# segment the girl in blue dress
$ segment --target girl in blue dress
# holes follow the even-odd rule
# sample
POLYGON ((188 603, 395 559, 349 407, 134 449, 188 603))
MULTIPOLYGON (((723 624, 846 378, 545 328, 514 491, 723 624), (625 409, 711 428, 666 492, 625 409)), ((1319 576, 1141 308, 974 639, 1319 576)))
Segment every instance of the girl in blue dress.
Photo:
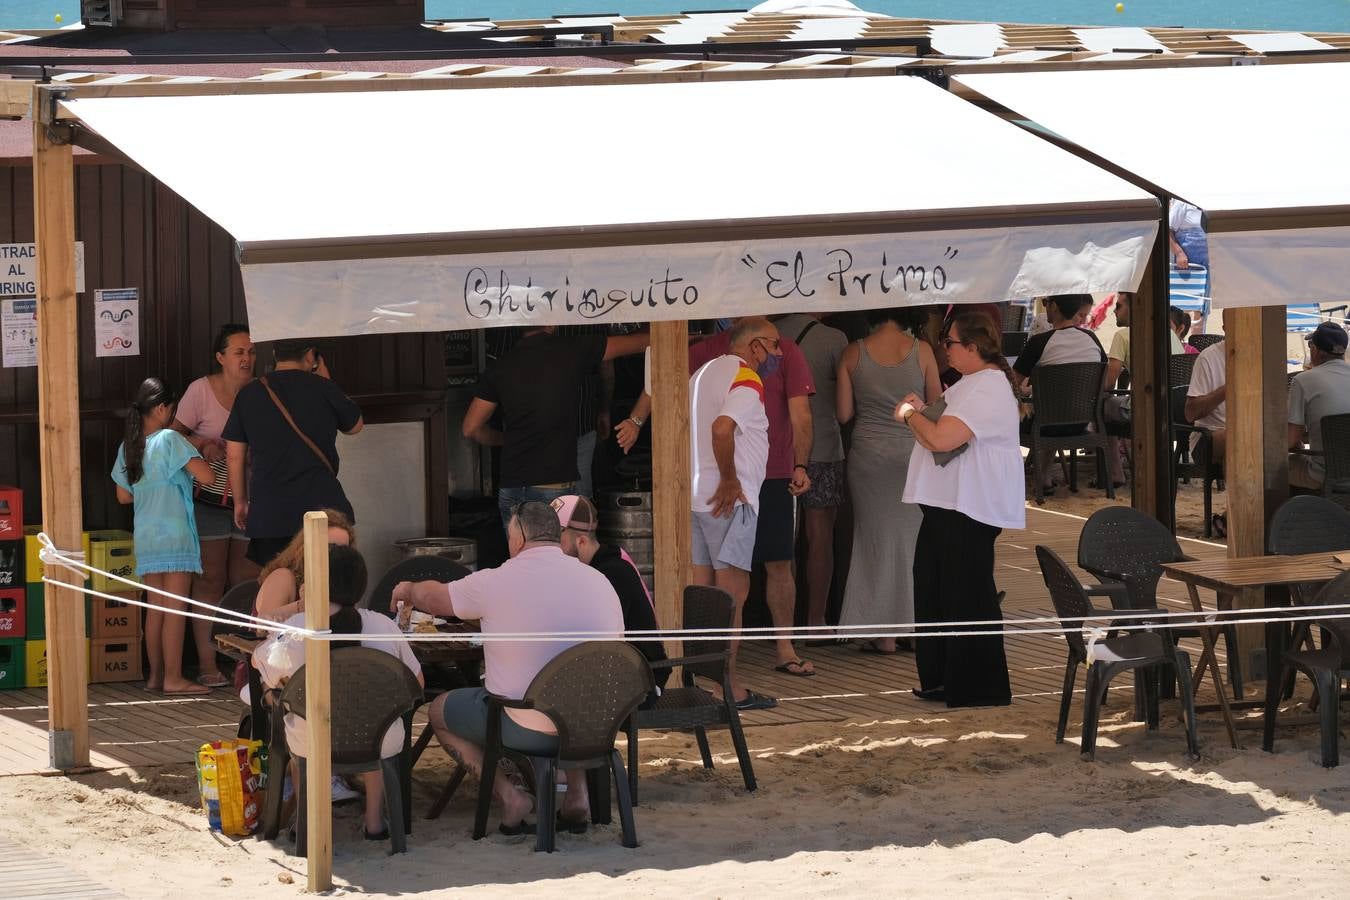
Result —
MULTIPOLYGON (((141 385, 127 415, 124 443, 119 448, 112 474, 119 503, 134 504, 134 544, 137 577, 147 586, 179 596, 188 596, 193 575, 201 573, 200 546, 193 512, 192 479, 210 484, 214 476, 208 464, 179 432, 172 428, 178 396, 157 378, 147 378, 141 385)), ((186 610, 185 602, 148 592, 148 601, 158 607, 146 613, 145 638, 149 667, 146 689, 181 695, 207 693, 210 689, 182 676, 182 655, 186 617, 174 613, 186 610)))

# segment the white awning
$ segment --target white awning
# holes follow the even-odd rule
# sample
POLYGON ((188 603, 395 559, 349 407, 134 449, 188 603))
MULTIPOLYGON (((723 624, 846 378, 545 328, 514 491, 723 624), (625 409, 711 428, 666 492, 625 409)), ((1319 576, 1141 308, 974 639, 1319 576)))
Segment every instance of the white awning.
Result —
POLYGON ((942 302, 971 302, 1137 287, 1156 229, 1157 203, 1149 194, 915 77, 874 77, 672 84, 86 99, 65 104, 82 122, 226 229, 238 242, 251 329, 260 341, 288 336, 444 330, 512 324, 650 320, 942 302))
POLYGON ((1211 291, 1216 306, 1278 305, 1350 300, 1350 121, 1343 98, 1350 97, 1350 63, 1313 63, 1230 67, 958 75, 961 84, 1204 211, 1210 246, 1211 291))

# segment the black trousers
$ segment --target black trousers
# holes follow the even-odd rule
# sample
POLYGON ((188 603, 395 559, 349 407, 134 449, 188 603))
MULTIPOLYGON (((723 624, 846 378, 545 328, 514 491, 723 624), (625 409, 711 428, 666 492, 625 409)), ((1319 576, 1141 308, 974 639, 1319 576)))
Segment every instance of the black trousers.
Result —
MULTIPOLYGON (((960 512, 922 505, 923 519, 917 541, 914 566, 915 608, 917 623, 1001 620, 994 577, 994 543, 1001 529, 981 523, 960 512)), ((923 690, 943 688, 948 707, 1008 705, 1012 696, 1002 634, 980 637, 943 637, 939 635, 918 638, 915 657, 923 690)), ((984 626, 974 630, 991 630, 991 626, 984 626)))

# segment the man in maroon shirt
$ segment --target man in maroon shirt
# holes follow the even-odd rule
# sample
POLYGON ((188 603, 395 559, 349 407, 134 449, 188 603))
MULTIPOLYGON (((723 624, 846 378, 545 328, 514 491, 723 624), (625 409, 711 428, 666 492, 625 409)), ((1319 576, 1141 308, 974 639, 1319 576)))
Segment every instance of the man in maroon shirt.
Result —
MULTIPOLYGON (((761 372, 768 423, 769 456, 759 499, 759 511, 754 554, 755 561, 764 563, 766 574, 766 599, 775 629, 785 630, 793 627, 796 591, 792 568, 794 553, 795 498, 811 487, 807 469, 813 438, 809 396, 815 392, 811 370, 800 348, 791 340, 780 338, 776 347, 782 351, 776 371, 761 372)), ((689 347, 689 369, 691 373, 709 361, 730 352, 730 329, 689 347)), ((816 674, 811 662, 799 658, 790 639, 784 638, 776 642, 778 670, 792 675, 809 676, 816 674)))

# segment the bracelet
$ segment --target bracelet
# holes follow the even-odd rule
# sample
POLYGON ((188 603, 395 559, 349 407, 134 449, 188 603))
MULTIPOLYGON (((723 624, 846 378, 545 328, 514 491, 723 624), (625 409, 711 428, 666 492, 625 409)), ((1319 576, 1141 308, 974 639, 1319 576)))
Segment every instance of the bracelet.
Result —
POLYGON ((633 423, 636 427, 640 428, 644 425, 645 419, 640 419, 634 416, 629 416, 627 420, 633 423))
POLYGON ((808 466, 804 464, 796 464, 794 467, 794 471, 797 469, 801 469, 805 471, 809 471, 808 466))
POLYGON ((910 419, 917 413, 917 410, 911 408, 904 414, 903 419, 903 423, 908 424, 910 419))

